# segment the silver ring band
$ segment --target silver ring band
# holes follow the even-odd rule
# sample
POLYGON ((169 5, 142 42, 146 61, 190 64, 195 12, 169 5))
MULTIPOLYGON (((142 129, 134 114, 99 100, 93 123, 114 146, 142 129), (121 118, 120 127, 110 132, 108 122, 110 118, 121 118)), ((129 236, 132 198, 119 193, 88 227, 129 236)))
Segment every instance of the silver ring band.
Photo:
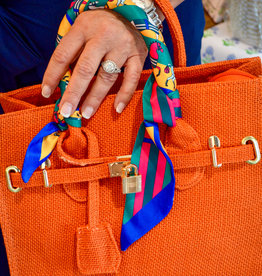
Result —
POLYGON ((121 73, 121 69, 117 66, 115 62, 110 60, 107 60, 101 63, 101 64, 104 71, 110 74, 119 73, 121 73))

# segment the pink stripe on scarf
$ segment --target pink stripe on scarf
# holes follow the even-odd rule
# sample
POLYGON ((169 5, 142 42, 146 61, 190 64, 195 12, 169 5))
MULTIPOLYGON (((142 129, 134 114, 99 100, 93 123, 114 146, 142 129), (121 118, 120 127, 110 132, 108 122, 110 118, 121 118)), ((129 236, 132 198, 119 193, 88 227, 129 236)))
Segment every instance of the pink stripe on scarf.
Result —
POLYGON ((144 143, 142 144, 141 153, 139 167, 139 174, 142 175, 142 190, 140 193, 136 193, 135 197, 133 213, 133 216, 142 209, 144 196, 145 187, 146 179, 148 164, 149 155, 151 144, 149 143, 144 143))
POLYGON ((163 121, 161 111, 158 100, 157 93, 157 85, 158 87, 156 80, 153 84, 152 88, 152 92, 150 100, 150 103, 152 107, 153 117, 153 121, 159 123, 163 123, 163 121))
POLYGON ((180 99, 175 99, 171 100, 173 101, 173 107, 180 107, 181 106, 180 99))
POLYGON ((172 126, 175 126, 176 124, 176 119, 174 107, 173 100, 171 100, 166 94, 167 101, 170 109, 172 121, 172 126))
POLYGON ((157 167, 155 182, 154 184, 153 197, 155 197, 162 189, 164 179, 166 164, 166 159, 161 151, 159 151, 157 167))

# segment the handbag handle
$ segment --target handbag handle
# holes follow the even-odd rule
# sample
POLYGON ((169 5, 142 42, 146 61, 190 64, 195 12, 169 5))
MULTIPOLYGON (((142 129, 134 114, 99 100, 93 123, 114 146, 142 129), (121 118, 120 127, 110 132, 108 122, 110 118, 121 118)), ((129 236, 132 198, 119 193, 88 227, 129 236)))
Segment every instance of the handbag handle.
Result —
POLYGON ((174 64, 178 67, 186 67, 186 56, 184 40, 183 35, 181 28, 180 23, 176 14, 176 13, 169 0, 155 0, 155 2, 165 17, 168 25, 172 40, 174 51, 174 64))

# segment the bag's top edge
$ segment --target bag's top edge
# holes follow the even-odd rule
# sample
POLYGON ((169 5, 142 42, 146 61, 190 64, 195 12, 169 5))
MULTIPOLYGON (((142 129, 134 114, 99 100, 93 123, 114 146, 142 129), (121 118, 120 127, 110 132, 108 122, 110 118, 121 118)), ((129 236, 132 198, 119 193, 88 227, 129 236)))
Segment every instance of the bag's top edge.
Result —
MULTIPOLYGON (((257 83, 257 85, 261 84, 262 78, 256 77, 258 78, 247 80, 232 81, 216 82, 210 82, 202 83, 188 84, 178 85, 178 91, 179 89, 183 90, 187 89, 188 86, 190 86, 195 89, 200 89, 203 87, 212 87, 216 89, 222 86, 226 86, 231 83, 233 82, 236 86, 243 86, 243 84, 253 84, 257 83)), ((35 112, 35 110, 42 111, 47 110, 45 111, 49 112, 49 109, 52 113, 55 105, 56 104, 49 104, 51 105, 39 106, 34 106, 31 108, 26 109, 28 116, 30 112, 35 112)), ((21 115, 19 114, 25 114, 25 110, 21 110, 12 112, 0 115, 0 120, 3 119, 3 120, 8 116, 14 117, 19 116, 21 115)), ((112 94, 113 95, 107 95, 105 99, 109 100, 114 99, 116 95, 112 94)), ((137 90, 134 95, 139 94, 141 94, 137 96, 141 96, 143 90, 137 90)))

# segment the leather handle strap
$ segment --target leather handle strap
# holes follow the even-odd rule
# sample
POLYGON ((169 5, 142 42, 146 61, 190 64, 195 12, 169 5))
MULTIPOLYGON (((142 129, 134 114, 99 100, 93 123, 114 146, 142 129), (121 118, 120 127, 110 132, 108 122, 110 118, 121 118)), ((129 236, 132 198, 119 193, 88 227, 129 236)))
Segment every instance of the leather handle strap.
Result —
MULTIPOLYGON (((53 185, 75 183, 91 181, 103 179, 110 177, 108 165, 108 162, 100 164, 87 166, 88 167, 81 167, 61 169, 47 170, 49 182, 53 185), (63 179, 63 183, 61 183, 61 179, 63 179)), ((183 169, 213 166, 211 154, 211 150, 207 150, 203 151, 199 151, 187 153, 181 153, 170 156, 176 171, 183 169)), ((245 145, 216 149, 218 162, 224 164, 229 164, 243 162, 254 159, 255 155, 254 150, 252 145, 249 144, 245 145)), ((11 173, 12 182, 14 187, 28 188, 30 187, 43 186, 43 173, 40 171, 36 171, 28 183, 23 183, 20 173, 11 173)), ((111 161, 117 162, 118 161, 111 158, 111 161)), ((97 161, 98 158, 94 159, 97 161)))

